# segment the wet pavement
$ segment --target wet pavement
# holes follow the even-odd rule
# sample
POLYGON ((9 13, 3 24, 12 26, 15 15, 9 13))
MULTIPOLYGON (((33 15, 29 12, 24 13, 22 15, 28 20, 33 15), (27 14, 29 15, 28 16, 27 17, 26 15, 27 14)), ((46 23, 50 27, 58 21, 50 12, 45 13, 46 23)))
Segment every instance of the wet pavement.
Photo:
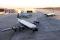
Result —
MULTIPOLYGON (((26 20, 30 22, 34 21, 34 20, 38 20, 40 22, 39 25, 37 26, 39 29, 38 29, 38 32, 34 32, 34 33, 30 30, 21 31, 21 32, 15 32, 11 30, 11 31, 2 32, 0 31, 0 40, 60 40, 60 19, 57 18, 57 16, 54 16, 54 17, 46 17, 44 14, 40 13, 39 14, 33 14, 33 17, 29 19, 24 19, 24 20, 26 20)), ((13 27, 13 25, 15 25, 17 23, 16 15, 15 14, 8 15, 0 17, 0 28, 5 29, 5 28, 13 27)), ((22 19, 23 19, 23 18, 22 19)))

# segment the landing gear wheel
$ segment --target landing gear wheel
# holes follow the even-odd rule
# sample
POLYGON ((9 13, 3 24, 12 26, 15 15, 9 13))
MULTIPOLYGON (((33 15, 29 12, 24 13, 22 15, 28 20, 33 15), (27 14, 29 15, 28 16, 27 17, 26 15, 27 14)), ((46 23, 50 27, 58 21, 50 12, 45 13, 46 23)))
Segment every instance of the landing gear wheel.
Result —
POLYGON ((12 26, 12 30, 15 32, 17 32, 18 27, 17 29, 15 25, 13 28, 12 26))
POLYGON ((14 29, 12 28, 15 33, 17 30, 18 29, 14 29))
POLYGON ((19 31, 22 31, 26 28, 23 27, 19 27, 19 31))

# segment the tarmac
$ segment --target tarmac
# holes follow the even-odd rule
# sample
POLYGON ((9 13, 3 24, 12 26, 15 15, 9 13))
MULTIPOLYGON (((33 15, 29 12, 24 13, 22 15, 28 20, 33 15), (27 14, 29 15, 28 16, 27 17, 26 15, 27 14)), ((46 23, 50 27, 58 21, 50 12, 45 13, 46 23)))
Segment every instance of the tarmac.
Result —
MULTIPOLYGON (((23 19, 30 22, 35 21, 36 21, 36 20, 40 22, 38 26, 37 24, 38 30, 38 31, 33 33, 31 30, 27 30, 19 32, 15 32, 11 30, 9 31, 1 32, 0 30, 0 40, 60 40, 60 18, 59 20, 60 16, 59 14, 59 16, 57 15, 53 17, 47 17, 42 13, 35 13, 37 14, 32 14, 33 16, 31 18, 27 19, 21 18, 23 19)), ((0 29, 2 29, 2 30, 10 27, 14 27, 12 26, 15 25, 17 22, 16 15, 14 14, 9 14, 11 15, 0 16, 0 29)))

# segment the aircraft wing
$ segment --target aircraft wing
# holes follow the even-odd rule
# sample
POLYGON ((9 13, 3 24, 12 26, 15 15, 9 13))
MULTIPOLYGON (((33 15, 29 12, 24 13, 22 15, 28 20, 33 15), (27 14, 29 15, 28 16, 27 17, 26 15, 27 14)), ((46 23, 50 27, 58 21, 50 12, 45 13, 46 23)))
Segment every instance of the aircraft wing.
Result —
POLYGON ((35 26, 34 24, 29 22, 25 20, 19 19, 18 17, 18 21, 24 25, 30 28, 36 28, 36 24, 35 26))

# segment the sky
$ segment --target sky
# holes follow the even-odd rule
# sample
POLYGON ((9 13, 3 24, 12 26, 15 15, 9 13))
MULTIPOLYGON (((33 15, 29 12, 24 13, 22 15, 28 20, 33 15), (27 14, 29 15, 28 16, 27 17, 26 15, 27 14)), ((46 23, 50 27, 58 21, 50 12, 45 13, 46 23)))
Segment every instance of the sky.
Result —
POLYGON ((38 8, 51 7, 60 7, 60 0, 0 0, 0 7, 3 8, 38 8))

